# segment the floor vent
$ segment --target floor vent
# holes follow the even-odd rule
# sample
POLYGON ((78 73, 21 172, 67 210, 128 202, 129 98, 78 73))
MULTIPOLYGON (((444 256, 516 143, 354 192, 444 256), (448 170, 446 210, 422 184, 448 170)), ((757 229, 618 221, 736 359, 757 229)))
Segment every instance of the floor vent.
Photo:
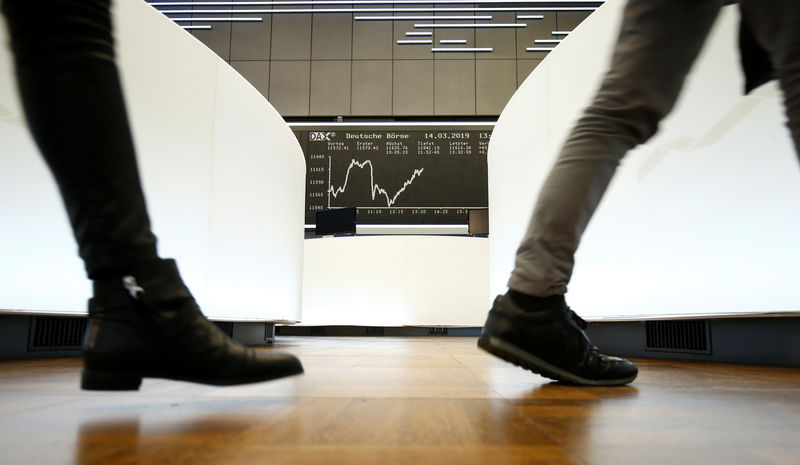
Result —
POLYGON ((447 328, 439 327, 430 327, 432 328, 428 328, 428 335, 445 336, 449 333, 447 328))
POLYGON ((309 330, 309 334, 312 336, 322 336, 326 335, 326 328, 324 327, 310 327, 309 330))
POLYGON ((366 327, 365 330, 365 334, 368 336, 383 336, 384 334, 384 328, 382 327, 366 327))
POLYGON ((646 339, 645 350, 652 351, 693 353, 711 354, 711 347, 708 320, 668 320, 666 321, 645 321, 645 327, 646 339))
POLYGON ((28 351, 63 350, 77 350, 81 348, 84 333, 88 322, 88 318, 48 317, 33 317, 31 320, 31 328, 28 343, 28 351))

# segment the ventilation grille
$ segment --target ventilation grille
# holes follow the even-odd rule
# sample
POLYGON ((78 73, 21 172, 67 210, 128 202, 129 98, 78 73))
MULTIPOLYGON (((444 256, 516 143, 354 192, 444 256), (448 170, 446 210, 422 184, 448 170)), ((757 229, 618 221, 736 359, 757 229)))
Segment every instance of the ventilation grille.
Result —
POLYGON ((87 318, 42 317, 41 317, 33 317, 31 321, 31 330, 29 335, 28 348, 29 351, 63 350, 79 350, 82 345, 83 336, 88 322, 87 318))
POLYGON ((438 327, 430 327, 432 328, 428 328, 428 335, 441 335, 443 336, 448 334, 448 328, 438 327))
POLYGON ((709 329, 707 320, 671 320, 667 321, 645 321, 646 341, 645 350, 654 351, 696 353, 711 354, 711 349, 709 329))
POLYGON ((309 330, 309 334, 313 336, 322 336, 326 335, 326 328, 324 327, 310 327, 309 330))
POLYGON ((365 334, 368 336, 383 336, 384 334, 384 328, 382 327, 366 327, 365 330, 365 334))

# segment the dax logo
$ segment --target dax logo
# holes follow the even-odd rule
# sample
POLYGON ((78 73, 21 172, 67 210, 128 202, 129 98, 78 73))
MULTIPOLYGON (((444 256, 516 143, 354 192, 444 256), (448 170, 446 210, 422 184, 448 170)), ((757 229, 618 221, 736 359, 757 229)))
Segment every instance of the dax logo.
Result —
POLYGON ((336 136, 336 132, 309 132, 309 141, 329 141, 336 136))

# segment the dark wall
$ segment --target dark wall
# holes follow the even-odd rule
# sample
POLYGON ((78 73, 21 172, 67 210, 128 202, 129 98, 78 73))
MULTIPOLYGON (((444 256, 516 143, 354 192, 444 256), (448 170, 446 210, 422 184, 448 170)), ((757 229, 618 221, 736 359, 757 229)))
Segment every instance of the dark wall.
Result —
MULTIPOLYGON (((551 32, 571 30, 589 15, 588 11, 542 12, 543 19, 517 19, 517 13, 526 15, 529 11, 479 13, 447 12, 451 15, 492 15, 491 23, 527 23, 525 28, 415 28, 414 24, 434 21, 374 20, 355 20, 356 16, 393 14, 389 13, 297 13, 171 14, 172 18, 185 17, 197 18, 197 22, 181 22, 182 25, 211 24, 212 30, 193 30, 189 31, 241 73, 286 117, 343 116, 497 116, 516 89, 547 53, 526 51, 538 39, 553 39, 561 37, 551 32), (432 46, 445 46, 492 48, 492 52, 431 52, 432 46), (260 22, 202 22, 203 18, 223 16, 262 18, 260 22), (432 44, 398 44, 397 40, 432 39, 432 44), (406 36, 411 31, 432 31, 432 37, 406 36), (466 40, 465 44, 451 45, 439 44, 443 40, 466 40)), ((266 6, 235 6, 236 10, 304 8, 308 5, 266 6)), ((393 7, 388 5, 326 5, 313 7, 318 8, 393 7)), ((158 7, 163 11, 213 8, 208 6, 158 7)), ((460 23, 477 21, 439 20, 435 23, 460 23)), ((447 6, 482 7, 479 3, 447 6)), ((433 15, 432 11, 402 14, 433 15)), ((421 6, 405 4, 397 7, 421 6)))

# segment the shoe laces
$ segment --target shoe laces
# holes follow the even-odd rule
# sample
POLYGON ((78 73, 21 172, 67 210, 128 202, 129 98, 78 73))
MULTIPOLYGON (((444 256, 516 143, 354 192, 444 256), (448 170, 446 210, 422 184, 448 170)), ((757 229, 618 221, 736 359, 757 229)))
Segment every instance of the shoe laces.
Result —
MULTIPOLYGON (((608 364, 608 357, 604 354, 600 352, 597 346, 593 345, 584 332, 584 337, 587 343, 588 347, 584 361, 587 364, 591 364, 593 360, 597 360, 603 364, 608 364)), ((568 307, 567 306, 567 311, 570 317, 580 329, 584 330, 588 328, 588 323, 575 312, 568 307)))
POLYGON ((588 323, 583 319, 575 312, 568 307, 567 306, 567 311, 569 316, 577 325, 580 329, 584 329, 584 330, 588 328, 588 323))

